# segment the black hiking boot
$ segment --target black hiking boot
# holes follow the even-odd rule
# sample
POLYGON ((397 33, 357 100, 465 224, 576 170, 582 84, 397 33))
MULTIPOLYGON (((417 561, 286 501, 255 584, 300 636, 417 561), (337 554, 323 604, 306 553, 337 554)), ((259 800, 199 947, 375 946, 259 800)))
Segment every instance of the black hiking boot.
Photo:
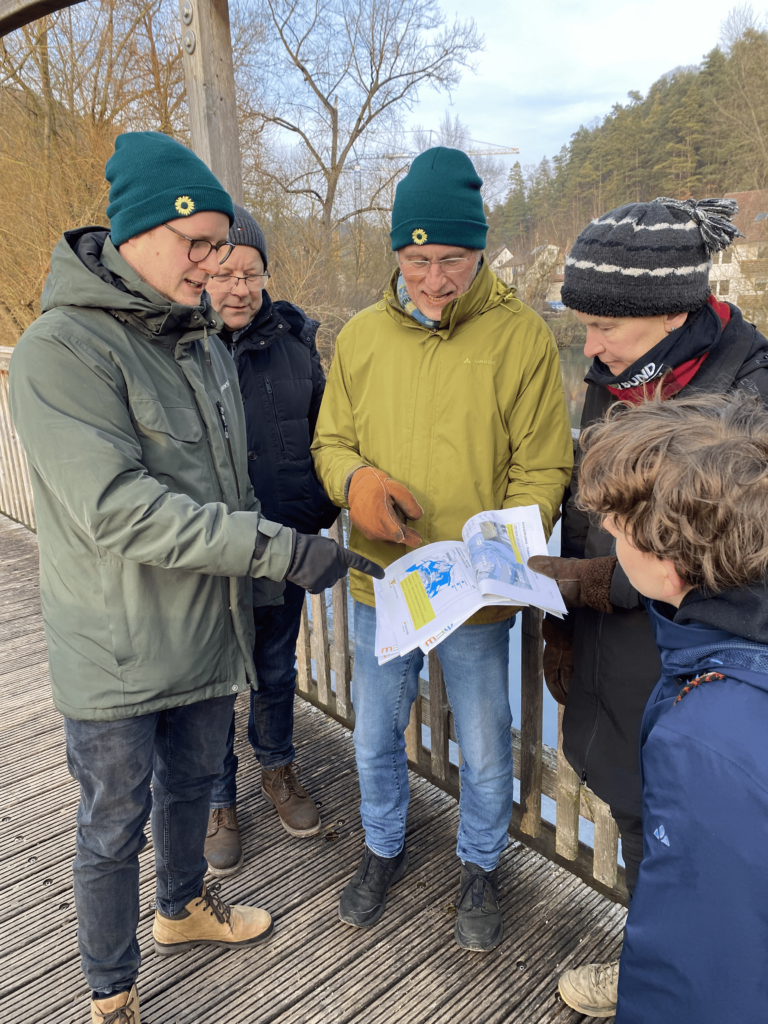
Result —
POLYGON ((488 951, 494 949, 501 942, 503 934, 503 920, 498 898, 498 869, 488 873, 474 863, 466 862, 461 865, 460 891, 457 903, 457 919, 455 927, 455 938, 458 945, 463 948, 474 951, 488 951))
POLYGON ((408 867, 408 855, 405 846, 398 855, 392 858, 384 858, 374 854, 366 845, 361 862, 354 876, 344 889, 339 902, 338 915, 342 922, 360 928, 369 927, 377 923, 383 914, 386 906, 386 897, 388 889, 403 877, 408 867))

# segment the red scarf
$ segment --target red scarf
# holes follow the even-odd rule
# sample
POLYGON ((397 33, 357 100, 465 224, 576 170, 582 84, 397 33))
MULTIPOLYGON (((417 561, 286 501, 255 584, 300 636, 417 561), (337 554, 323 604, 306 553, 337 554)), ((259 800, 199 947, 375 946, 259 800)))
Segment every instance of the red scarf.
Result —
MULTIPOLYGON (((607 389, 615 396, 634 405, 638 405, 652 397, 659 392, 661 400, 665 400, 678 392, 691 381, 710 353, 705 351, 702 355, 684 362, 668 371, 658 384, 640 384, 630 388, 621 389, 606 385, 607 389)), ((724 329, 730 321, 731 311, 728 305, 717 300, 713 294, 708 297, 708 303, 718 315, 724 329)))

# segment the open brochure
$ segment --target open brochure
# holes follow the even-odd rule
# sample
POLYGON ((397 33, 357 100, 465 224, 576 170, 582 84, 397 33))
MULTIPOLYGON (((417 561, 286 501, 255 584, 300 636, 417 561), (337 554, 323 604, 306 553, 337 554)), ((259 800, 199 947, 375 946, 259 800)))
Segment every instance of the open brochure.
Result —
POLYGON ((463 541, 444 541, 418 548, 389 565, 384 580, 374 582, 377 616, 376 646, 379 665, 419 647, 426 653, 481 608, 494 605, 534 606, 561 617, 566 611, 557 583, 527 568, 528 558, 534 555, 547 555, 547 549, 538 506, 530 506, 479 513, 468 520, 462 531, 463 541))

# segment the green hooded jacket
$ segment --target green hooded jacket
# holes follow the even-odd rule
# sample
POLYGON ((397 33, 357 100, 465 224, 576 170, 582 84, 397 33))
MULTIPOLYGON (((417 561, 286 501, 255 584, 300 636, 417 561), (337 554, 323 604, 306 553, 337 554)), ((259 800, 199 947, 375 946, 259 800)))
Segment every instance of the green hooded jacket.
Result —
MULTIPOLYGON (((421 520, 408 523, 421 534, 424 543, 460 539, 465 520, 482 511, 538 504, 547 536, 570 476, 573 459, 571 434, 557 350, 551 334, 542 319, 493 274, 485 260, 470 289, 444 309, 439 329, 425 327, 404 311, 396 297, 397 270, 383 300, 355 316, 339 333, 312 449, 318 475, 332 502, 347 508, 346 485, 351 472, 364 465, 374 466, 408 487, 424 510, 421 520)), ((349 547, 385 567, 406 552, 404 545, 366 539, 353 527, 349 547)), ((356 600, 374 605, 371 579, 352 571, 351 590, 356 600)), ((507 607, 491 607, 472 616, 471 623, 498 621, 514 613, 507 607)))
POLYGON ((257 683, 253 660, 253 600, 266 604, 278 598, 291 556, 292 532, 263 518, 249 482, 243 410, 235 365, 214 332, 222 325, 206 298, 197 308, 171 303, 143 281, 118 253, 104 229, 90 228, 67 232, 55 248, 42 300, 42 314, 21 337, 10 363, 11 413, 28 458, 38 524, 41 598, 55 706, 73 719, 113 720, 135 716, 237 692, 257 683), (260 559, 254 556, 258 533, 270 537, 260 559))

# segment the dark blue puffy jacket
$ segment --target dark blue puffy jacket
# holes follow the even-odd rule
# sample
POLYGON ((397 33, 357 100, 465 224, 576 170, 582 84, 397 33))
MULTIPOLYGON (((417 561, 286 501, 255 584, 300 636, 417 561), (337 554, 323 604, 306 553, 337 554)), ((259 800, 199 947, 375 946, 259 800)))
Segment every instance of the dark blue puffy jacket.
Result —
POLYGON ((690 594, 679 610, 651 601, 646 604, 662 657, 662 676, 647 705, 640 734, 643 787, 644 857, 629 914, 620 968, 616 1024, 725 1024, 768 1020, 768 655, 767 596, 764 590, 737 591, 710 599, 699 593, 690 594), (714 671, 722 676, 693 687, 677 702, 684 683, 714 671))
POLYGON ((249 476, 265 517, 305 533, 314 533, 333 524, 340 511, 328 499, 314 472, 310 449, 325 384, 325 379, 315 341, 318 324, 296 306, 284 301, 273 302, 265 290, 262 307, 252 322, 240 331, 222 333, 221 337, 232 353, 237 367, 246 423, 249 476))

